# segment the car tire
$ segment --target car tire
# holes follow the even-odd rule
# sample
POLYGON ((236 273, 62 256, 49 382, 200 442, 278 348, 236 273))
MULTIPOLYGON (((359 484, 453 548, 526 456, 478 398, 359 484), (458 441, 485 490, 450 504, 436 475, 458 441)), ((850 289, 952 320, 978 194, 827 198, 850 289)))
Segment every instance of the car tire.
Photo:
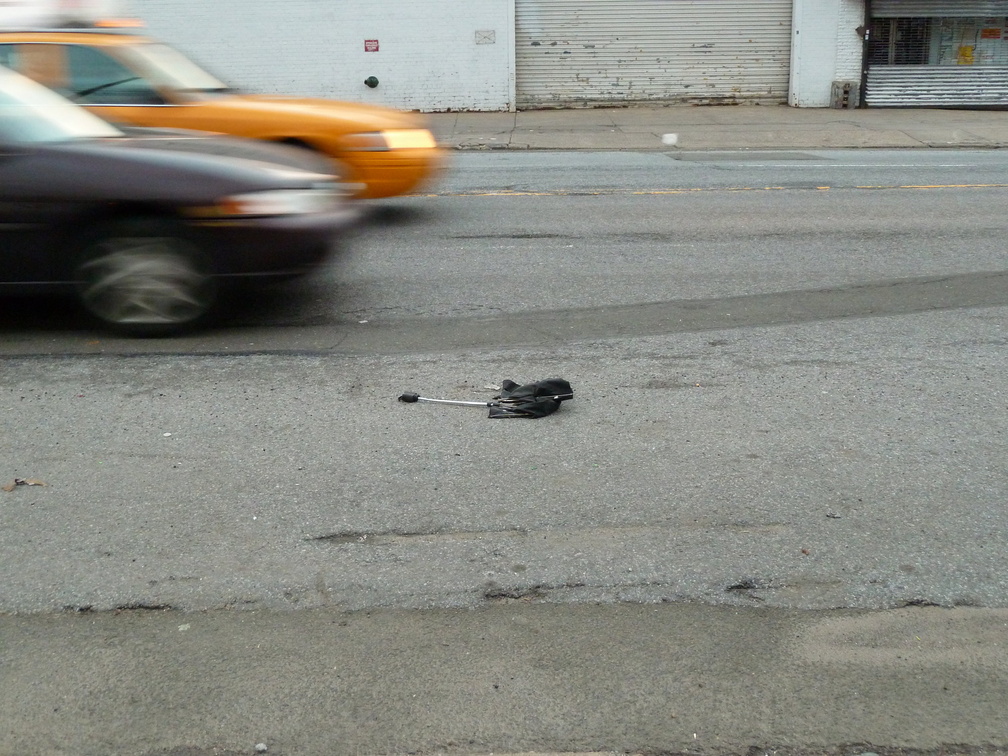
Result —
POLYGON ((123 334, 138 336, 171 335, 193 327, 207 318, 217 302, 217 285, 199 245, 179 223, 164 219, 139 218, 106 223, 89 235, 75 270, 76 295, 86 311, 106 327, 123 334))

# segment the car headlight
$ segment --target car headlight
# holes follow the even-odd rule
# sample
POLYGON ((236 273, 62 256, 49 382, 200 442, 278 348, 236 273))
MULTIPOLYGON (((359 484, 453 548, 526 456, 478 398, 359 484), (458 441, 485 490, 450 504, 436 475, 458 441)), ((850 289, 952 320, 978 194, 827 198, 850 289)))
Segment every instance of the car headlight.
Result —
POLYGON ((346 192, 333 186, 308 189, 285 189, 254 192, 227 196, 220 199, 212 206, 193 208, 190 213, 196 217, 209 218, 230 218, 276 216, 303 215, 335 211, 346 192))
POLYGON ((396 129, 377 132, 371 132, 351 134, 346 137, 346 145, 348 149, 359 151, 386 151, 404 149, 432 149, 436 147, 437 143, 432 133, 426 129, 396 129))

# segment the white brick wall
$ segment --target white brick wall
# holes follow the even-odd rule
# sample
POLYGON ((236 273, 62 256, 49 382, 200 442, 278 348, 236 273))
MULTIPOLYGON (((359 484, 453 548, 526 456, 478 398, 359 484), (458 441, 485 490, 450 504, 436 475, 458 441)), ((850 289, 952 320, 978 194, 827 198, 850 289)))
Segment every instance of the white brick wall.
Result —
MULTIPOLYGON (((147 22, 149 32, 188 53, 230 83, 251 92, 313 96, 359 101, 425 111, 469 110, 480 111, 513 111, 515 100, 515 0, 239 0, 128 0, 127 7, 147 22), (378 40, 378 52, 365 52, 365 40, 378 40), (374 90, 363 84, 372 75, 380 81, 374 90)), ((789 104, 802 107, 829 107, 833 81, 860 81, 862 42, 854 29, 864 22, 864 0, 794 0, 789 104)))
POLYGON ((840 0, 840 6, 838 19, 836 68, 834 76, 836 80, 843 80, 860 81, 863 62, 863 38, 855 31, 859 27, 865 25, 865 10, 863 0, 840 0))
POLYGON ((229 83, 256 93, 304 95, 357 101, 425 111, 466 110, 512 110, 514 102, 514 0, 276 0, 131 0, 130 9, 147 23, 148 33, 181 49, 229 83), (378 52, 365 52, 365 40, 378 40, 378 52), (364 80, 372 75, 379 80, 378 88, 365 87, 364 80))
POLYGON ((833 81, 860 81, 862 61, 862 40, 854 29, 864 24, 864 0, 794 0, 791 68, 789 104, 800 107, 827 107, 831 106, 832 86, 833 81))

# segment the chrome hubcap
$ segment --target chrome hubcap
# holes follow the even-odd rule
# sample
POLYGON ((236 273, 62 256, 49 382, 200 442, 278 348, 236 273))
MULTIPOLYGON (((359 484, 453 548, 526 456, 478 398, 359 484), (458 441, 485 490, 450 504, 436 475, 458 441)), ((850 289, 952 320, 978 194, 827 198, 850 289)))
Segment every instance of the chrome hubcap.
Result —
POLYGON ((169 237, 127 237, 108 240, 99 245, 97 254, 81 267, 80 296, 86 307, 107 322, 126 325, 135 324, 181 324, 197 318, 206 312, 212 300, 209 277, 197 268, 187 245, 181 240, 169 237))

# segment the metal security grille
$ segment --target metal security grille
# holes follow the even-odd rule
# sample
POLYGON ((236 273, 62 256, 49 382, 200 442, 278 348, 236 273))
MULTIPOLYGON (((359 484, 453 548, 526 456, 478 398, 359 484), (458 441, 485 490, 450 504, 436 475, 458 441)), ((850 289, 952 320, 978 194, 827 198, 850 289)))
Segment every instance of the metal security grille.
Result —
POLYGON ((641 101, 734 102, 750 101, 779 102, 787 101, 790 67, 792 0, 549 0, 516 0, 516 97, 518 108, 588 106, 641 101))
POLYGON ((931 31, 931 20, 927 18, 895 18, 875 21, 872 26, 868 47, 868 65, 920 65, 928 63, 931 31))

